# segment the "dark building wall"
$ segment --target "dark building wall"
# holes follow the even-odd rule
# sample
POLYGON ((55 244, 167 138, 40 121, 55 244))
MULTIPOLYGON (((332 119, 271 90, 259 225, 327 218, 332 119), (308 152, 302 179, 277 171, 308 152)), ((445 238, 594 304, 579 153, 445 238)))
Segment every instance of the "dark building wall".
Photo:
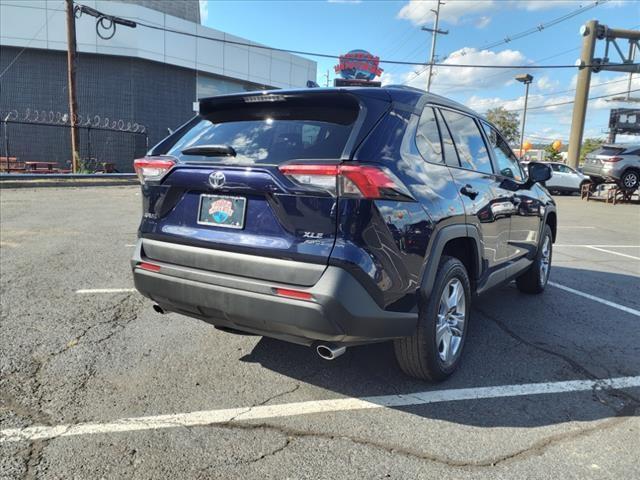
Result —
MULTIPOLYGON (((131 132, 144 130, 148 137, 148 145, 152 146, 166 136, 168 128, 175 128, 193 116, 192 103, 196 98, 196 73, 192 70, 139 59, 82 53, 78 59, 77 90, 78 109, 81 124, 127 131, 121 132, 102 131, 94 128, 88 136, 86 129, 80 129, 81 155, 85 161, 91 158, 101 162, 115 163, 118 171, 130 171, 133 158, 146 152, 145 137, 131 132)), ((63 115, 68 114, 68 98, 66 72, 66 53, 48 50, 26 49, 1 79, 0 113, 4 119, 9 112, 17 112, 17 119, 33 123, 50 122, 64 124, 63 115)), ((10 154, 22 160, 57 161, 62 166, 70 163, 69 128, 10 124, 7 129, 9 134, 10 154)), ((0 72, 21 52, 18 48, 1 46, 0 51, 0 72)), ((5 155, 4 137, 0 152, 5 155)))

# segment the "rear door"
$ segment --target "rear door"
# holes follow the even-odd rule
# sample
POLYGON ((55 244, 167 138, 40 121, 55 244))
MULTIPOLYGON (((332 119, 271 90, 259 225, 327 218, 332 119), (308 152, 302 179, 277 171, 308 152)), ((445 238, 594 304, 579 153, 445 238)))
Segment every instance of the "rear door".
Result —
POLYGON ((481 122, 494 159, 498 184, 498 190, 504 198, 508 198, 512 205, 512 209, 509 236, 509 240, 506 246, 506 256, 509 261, 517 260, 526 255, 534 255, 537 249, 539 233, 541 224, 540 209, 540 203, 536 195, 532 193, 530 188, 507 188, 509 187, 522 186, 525 180, 523 171, 515 155, 509 147, 507 142, 496 129, 484 122, 481 122))
POLYGON ((329 170, 349 156, 358 140, 360 131, 370 127, 388 104, 365 111, 355 96, 341 91, 289 93, 275 92, 226 96, 201 101, 199 119, 185 132, 181 132, 161 153, 163 158, 173 159, 176 163, 162 179, 143 185, 145 214, 139 230, 143 238, 236 252, 326 264, 335 242, 336 230, 336 175, 317 175, 312 179, 304 175, 285 175, 281 170, 286 164, 307 162, 323 165, 329 170))
POLYGON ((443 108, 440 111, 447 129, 442 129, 444 146, 452 139, 458 159, 458 165, 446 159, 464 202, 467 222, 475 226, 481 235, 484 259, 488 262, 489 273, 500 268, 507 258, 510 226, 510 219, 514 209, 510 193, 502 191, 499 186, 486 145, 476 120, 471 116, 455 111, 443 108))

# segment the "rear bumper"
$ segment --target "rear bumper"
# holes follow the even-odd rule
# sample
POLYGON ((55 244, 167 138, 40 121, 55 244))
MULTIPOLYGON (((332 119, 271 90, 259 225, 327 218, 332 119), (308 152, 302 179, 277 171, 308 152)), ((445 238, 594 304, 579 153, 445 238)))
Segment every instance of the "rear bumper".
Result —
MULTIPOLYGON (((146 257, 143 244, 140 239, 133 257, 132 264, 135 286, 140 293, 156 302, 165 309, 201 319, 216 326, 234 329, 307 345, 320 341, 348 344, 368 343, 411 335, 415 331, 418 314, 382 310, 354 277, 345 270, 334 266, 327 267, 314 285, 306 287, 223 273, 160 262, 146 257), (282 297, 275 294, 275 288, 286 288, 305 291, 312 294, 314 300, 302 300, 282 297), (160 265, 160 272, 153 272, 139 268, 138 263, 144 261, 160 265)), ((284 267, 273 264, 273 268, 295 268, 291 261, 283 261, 284 267)), ((306 264, 301 264, 299 270, 305 269, 306 264)), ((164 248, 171 248, 171 244, 165 244, 164 248)), ((242 271, 242 266, 238 264, 238 271, 242 271)), ((184 246, 174 246, 183 250, 184 246)))

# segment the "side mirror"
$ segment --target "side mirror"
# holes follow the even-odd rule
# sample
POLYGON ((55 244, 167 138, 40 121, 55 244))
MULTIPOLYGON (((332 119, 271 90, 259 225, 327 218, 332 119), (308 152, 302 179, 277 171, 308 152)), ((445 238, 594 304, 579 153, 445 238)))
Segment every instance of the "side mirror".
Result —
POLYGON ((552 175, 552 171, 550 167, 541 163, 537 162, 531 162, 528 166, 528 183, 532 184, 544 182, 550 179, 552 175))

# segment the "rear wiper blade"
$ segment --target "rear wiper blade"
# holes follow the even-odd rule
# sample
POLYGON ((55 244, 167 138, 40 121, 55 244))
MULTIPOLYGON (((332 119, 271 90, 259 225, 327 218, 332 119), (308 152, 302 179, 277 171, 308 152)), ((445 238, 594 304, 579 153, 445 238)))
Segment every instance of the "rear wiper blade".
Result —
POLYGON ((235 157, 236 153, 235 149, 229 145, 199 145, 186 148, 181 151, 182 154, 187 155, 214 156, 230 156, 235 157))

